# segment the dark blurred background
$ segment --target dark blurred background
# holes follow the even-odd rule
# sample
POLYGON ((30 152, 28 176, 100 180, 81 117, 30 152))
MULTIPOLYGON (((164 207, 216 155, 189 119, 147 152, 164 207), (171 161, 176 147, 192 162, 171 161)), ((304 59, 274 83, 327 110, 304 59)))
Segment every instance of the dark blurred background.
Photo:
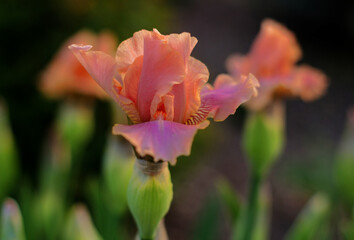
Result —
MULTIPOLYGON (((38 90, 38 77, 63 42, 81 28, 96 30, 109 29, 115 33, 121 42, 142 28, 150 30, 154 27, 164 34, 186 31, 197 37, 199 41, 192 55, 206 64, 210 72, 210 81, 214 80, 217 74, 225 72, 224 60, 232 53, 247 53, 263 19, 271 18, 284 24, 295 33, 303 51, 302 62, 323 70, 331 81, 326 95, 316 102, 304 103, 299 100, 287 101, 287 141, 285 150, 267 180, 272 193, 271 239, 281 239, 309 197, 316 191, 328 189, 333 156, 344 126, 347 109, 354 104, 354 46, 354 5, 353 1, 305 0, 234 1, 228 0, 187 0, 181 1, 173 0, 101 0, 77 0, 49 1, 1 0, 0 5, 0 96, 7 103, 12 127, 20 155, 23 176, 36 185, 40 157, 43 143, 54 120, 59 106, 59 101, 46 99, 38 90)), ((246 163, 241 151, 240 140, 245 114, 244 109, 239 109, 237 114, 228 118, 225 123, 212 123, 210 128, 199 132, 194 143, 191 156, 180 158, 178 164, 171 168, 175 194, 171 209, 166 218, 166 225, 171 239, 193 239, 203 216, 202 210, 215 193, 214 186, 216 178, 225 177, 243 197, 246 193, 248 176, 246 163)), ((85 164, 80 174, 83 181, 90 176, 100 174, 101 158, 106 139, 106 133, 111 129, 109 107, 106 102, 100 101, 96 104, 96 129, 85 156, 85 164)), ((231 225, 220 209, 218 219, 220 240, 229 237, 231 225)), ((82 193, 78 192, 76 197, 78 201, 85 201, 82 193)))

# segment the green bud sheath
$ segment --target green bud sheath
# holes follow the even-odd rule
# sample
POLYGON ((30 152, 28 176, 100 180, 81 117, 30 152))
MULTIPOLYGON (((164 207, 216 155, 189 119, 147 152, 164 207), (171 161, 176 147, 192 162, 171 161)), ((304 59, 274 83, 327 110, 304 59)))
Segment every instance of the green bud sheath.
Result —
POLYGON ((276 159, 281 152, 284 140, 284 106, 279 102, 275 102, 273 105, 261 112, 251 113, 248 117, 245 128, 243 138, 243 146, 246 154, 252 165, 252 171, 259 175, 263 175, 269 167, 276 159))
POLYGON ((128 186, 128 191, 127 195, 128 205, 137 224, 140 238, 143 239, 154 239, 158 225, 163 217, 165 216, 169 209, 173 195, 172 184, 167 162, 152 162, 140 159, 136 159, 132 176, 128 186))

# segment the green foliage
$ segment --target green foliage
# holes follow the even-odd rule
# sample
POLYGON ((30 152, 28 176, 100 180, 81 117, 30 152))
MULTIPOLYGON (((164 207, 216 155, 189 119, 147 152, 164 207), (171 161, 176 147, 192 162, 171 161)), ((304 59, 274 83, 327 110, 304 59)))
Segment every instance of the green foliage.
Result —
POLYGON ((123 240, 128 239, 128 235, 126 227, 127 222, 124 216, 117 216, 117 213, 114 213, 110 207, 110 206, 114 204, 108 194, 104 184, 97 179, 93 179, 88 182, 87 187, 87 195, 90 206, 92 210, 93 220, 99 232, 103 239, 108 240, 123 240))
POLYGON ((280 107, 274 105, 274 109, 272 109, 268 112, 251 113, 248 117, 246 123, 243 136, 243 147, 246 154, 252 166, 252 170, 260 174, 265 173, 269 167, 276 159, 280 154, 283 147, 284 138, 283 111, 280 107))
POLYGON ((8 194, 10 190, 13 186, 15 182, 16 178, 18 174, 18 157, 13 136, 11 131, 10 125, 8 121, 8 115, 4 105, 1 101, 0 104, 0 202, 4 196, 8 194))
POLYGON ((231 218, 232 222, 235 222, 239 214, 241 206, 241 203, 240 198, 237 193, 233 190, 231 185, 226 180, 222 179, 221 179, 216 183, 216 187, 221 201, 222 202, 231 218))
POLYGON ((202 239, 205 240, 210 240, 219 239, 220 234, 218 230, 220 222, 220 203, 218 199, 212 195, 209 195, 205 204, 203 207, 194 230, 193 239, 198 240, 202 239))
POLYGON ((347 204, 351 206, 354 202, 354 190, 353 186, 354 182, 354 125, 354 112, 348 118, 347 124, 337 153, 335 164, 335 173, 334 171, 335 176, 336 188, 338 196, 347 204))
POLYGON ((12 199, 6 199, 3 204, 2 208, 1 219, 0 239, 5 240, 25 240, 25 235, 23 225, 22 216, 19 208, 16 202, 12 199))
MULTIPOLYGON (((138 227, 139 234, 142 239, 154 239, 158 225, 161 220, 169 210, 172 199, 173 192, 171 179, 169 170, 166 162, 162 163, 155 163, 156 164, 163 164, 161 171, 160 171, 155 174, 150 174, 144 170, 142 168, 140 164, 145 164, 146 161, 137 159, 134 166, 133 174, 129 183, 127 199, 128 199, 128 205, 138 227)), ((149 164, 155 164, 153 163, 146 163, 149 164)))
POLYGON ((328 236, 323 236, 329 233, 323 231, 328 228, 329 226, 327 225, 329 217, 329 209, 330 205, 329 201, 325 195, 319 193, 312 197, 306 206, 302 211, 291 228, 289 232, 286 237, 287 240, 292 240, 315 239, 328 239, 328 236))
POLYGON ((343 222, 341 222, 340 229, 341 232, 343 236, 343 239, 347 240, 351 240, 354 239, 354 207, 351 215, 349 221, 343 222))
MULTIPOLYGON (((254 224, 251 230, 251 234, 249 239, 254 240, 264 240, 268 239, 269 219, 269 206, 270 202, 268 189, 264 186, 260 189, 259 198, 256 199, 256 205, 254 206, 255 210, 253 208, 254 214, 254 224)), ((234 227, 232 235, 232 239, 237 240, 244 240, 246 235, 246 231, 248 231, 249 223, 248 221, 250 212, 249 207, 250 201, 241 206, 241 209, 237 219, 234 223, 234 227)))

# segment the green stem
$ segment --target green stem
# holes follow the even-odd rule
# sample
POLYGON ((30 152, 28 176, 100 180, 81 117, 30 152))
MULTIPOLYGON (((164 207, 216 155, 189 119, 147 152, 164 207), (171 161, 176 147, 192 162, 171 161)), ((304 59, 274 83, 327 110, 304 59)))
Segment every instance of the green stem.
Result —
POLYGON ((251 183, 250 190, 248 194, 248 203, 246 211, 245 230, 244 228, 243 240, 250 240, 252 239, 255 226, 259 204, 258 205, 259 199, 259 194, 261 182, 261 175, 255 171, 252 171, 251 176, 251 183))

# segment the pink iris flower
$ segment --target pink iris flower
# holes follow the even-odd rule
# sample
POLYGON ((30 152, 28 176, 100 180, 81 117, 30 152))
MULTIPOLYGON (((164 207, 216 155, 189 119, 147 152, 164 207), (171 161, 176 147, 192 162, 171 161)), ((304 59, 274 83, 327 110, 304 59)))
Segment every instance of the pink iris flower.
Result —
POLYGON ((296 40, 295 35, 284 26, 270 19, 265 19, 261 25, 261 29, 252 46, 250 52, 246 55, 235 54, 228 58, 226 63, 228 71, 234 76, 237 77, 243 74, 250 72, 259 80, 260 84, 259 92, 258 96, 247 103, 247 106, 254 110, 261 110, 278 97, 283 97, 298 96, 305 101, 310 101, 322 96, 327 87, 327 78, 322 72, 309 66, 304 65, 300 66, 295 65, 297 61, 301 58, 301 50, 299 45, 296 40))
POLYGON ((46 96, 54 98, 64 97, 63 96, 76 94, 94 96, 92 97, 104 98, 109 96, 102 90, 73 55, 67 47, 69 45, 75 43, 88 44, 95 45, 96 49, 107 52, 109 54, 114 55, 117 42, 116 38, 111 34, 107 32, 103 32, 98 35, 86 30, 82 30, 74 35, 66 42, 62 46, 49 65, 40 76, 39 86, 41 90, 46 96))
POLYGON ((106 53, 99 51, 91 51, 91 45, 73 45, 69 47, 78 59, 90 74, 100 85, 119 105, 132 121, 133 125, 126 125, 116 124, 113 128, 113 134, 124 136, 134 146, 139 157, 151 156, 156 161, 163 160, 175 165, 177 156, 190 154, 192 142, 197 130, 206 127, 209 123, 206 119, 210 117, 217 121, 222 121, 235 112, 238 106, 248 100, 257 93, 256 87, 258 82, 252 75, 240 77, 236 80, 224 74, 217 77, 213 87, 206 83, 209 77, 208 69, 204 64, 190 55, 197 42, 196 38, 187 33, 162 35, 156 29, 152 31, 142 30, 136 33, 130 38, 122 42, 118 47, 115 59, 106 53))

